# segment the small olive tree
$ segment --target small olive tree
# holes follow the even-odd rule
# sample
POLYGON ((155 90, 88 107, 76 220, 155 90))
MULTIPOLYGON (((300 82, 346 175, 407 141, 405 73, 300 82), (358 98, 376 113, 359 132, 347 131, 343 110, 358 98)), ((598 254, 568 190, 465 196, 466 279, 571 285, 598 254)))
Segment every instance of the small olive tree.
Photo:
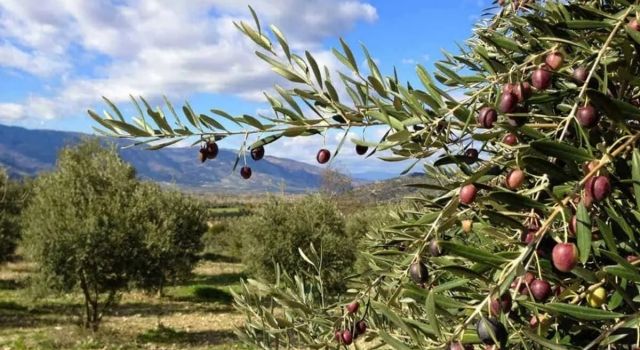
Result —
POLYGON ((206 216, 206 208, 197 200, 175 191, 163 190, 157 185, 146 183, 139 185, 134 195, 136 215, 141 218, 142 230, 142 247, 138 261, 136 285, 147 290, 155 291, 161 294, 164 286, 179 279, 189 276, 198 259, 197 255, 202 249, 202 236, 207 231, 206 216))
POLYGON ((251 215, 239 220, 233 224, 230 234, 238 236, 242 250, 242 260, 250 275, 271 281, 276 280, 276 263, 286 271, 306 272, 310 273, 316 270, 306 262, 297 249, 306 251, 314 247, 322 257, 322 272, 321 277, 326 288, 332 292, 344 289, 347 276, 352 273, 356 255, 350 238, 345 229, 345 219, 333 203, 320 196, 314 195, 291 201, 273 197, 251 215))
POLYGON ((24 245, 32 259, 37 263, 43 278, 52 283, 51 287, 63 291, 81 290, 85 303, 85 326, 96 330, 103 314, 116 300, 119 291, 127 287, 136 273, 136 262, 143 252, 141 248, 143 239, 139 216, 135 212, 136 203, 133 196, 138 186, 134 169, 118 157, 114 149, 103 148, 98 141, 86 141, 76 147, 62 149, 55 169, 50 173, 42 175, 35 181, 32 199, 23 214, 24 231, 23 238, 24 245))

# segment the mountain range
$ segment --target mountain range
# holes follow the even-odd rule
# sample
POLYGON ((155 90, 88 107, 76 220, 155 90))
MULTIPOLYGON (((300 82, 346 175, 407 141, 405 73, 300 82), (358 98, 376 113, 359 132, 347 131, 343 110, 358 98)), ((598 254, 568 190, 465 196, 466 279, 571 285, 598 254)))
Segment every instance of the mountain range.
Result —
MULTIPOLYGON (((182 188, 201 191, 238 193, 243 192, 279 192, 296 193, 317 190, 321 183, 323 168, 318 167, 294 160, 267 156, 259 162, 255 162, 247 156, 248 165, 253 169, 253 176, 248 180, 243 180, 237 172, 231 172, 237 156, 235 151, 220 149, 218 156, 215 160, 210 160, 202 164, 197 160, 198 148, 166 148, 156 151, 149 151, 142 148, 122 148, 131 141, 115 140, 120 155, 135 167, 140 178, 166 184, 176 185, 182 188)), ((60 148, 80 142, 85 137, 97 137, 80 133, 49 130, 35 130, 12 126, 0 125, 0 167, 5 168, 12 177, 34 176, 38 173, 53 169, 60 148)))

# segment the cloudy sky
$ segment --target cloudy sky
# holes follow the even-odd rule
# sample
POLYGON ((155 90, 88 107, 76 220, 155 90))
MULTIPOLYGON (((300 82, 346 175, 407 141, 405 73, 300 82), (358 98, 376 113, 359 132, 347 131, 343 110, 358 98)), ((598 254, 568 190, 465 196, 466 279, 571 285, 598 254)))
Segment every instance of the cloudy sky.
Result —
MULTIPOLYGON (((341 36, 354 47, 364 43, 385 72, 390 73, 396 67, 402 80, 415 81, 415 64, 420 63, 429 68, 441 56, 440 49, 455 50, 455 42, 461 42, 470 35, 472 26, 484 9, 491 5, 491 0, 402 0, 171 0, 1 0, 0 5, 0 123, 27 127, 90 132, 92 124, 85 111, 89 108, 101 111, 100 96, 106 96, 126 107, 129 94, 146 96, 155 102, 164 93, 178 106, 187 99, 200 113, 216 107, 234 113, 253 114, 268 107, 261 98, 261 92, 282 81, 261 61, 254 56, 255 46, 234 27, 233 21, 250 20, 247 4, 253 6, 264 24, 275 24, 284 32, 294 49, 311 51, 328 67, 340 66, 330 52, 341 36)), ((321 136, 307 139, 290 139, 268 149, 270 154, 312 162, 317 148, 323 143, 321 136)), ((382 165, 380 161, 360 161, 351 150, 345 150, 339 163, 347 172, 377 171, 382 165)), ((329 135, 327 142, 331 145, 337 143, 338 135, 329 135)), ((384 170, 397 170, 400 165, 392 165, 384 170)))

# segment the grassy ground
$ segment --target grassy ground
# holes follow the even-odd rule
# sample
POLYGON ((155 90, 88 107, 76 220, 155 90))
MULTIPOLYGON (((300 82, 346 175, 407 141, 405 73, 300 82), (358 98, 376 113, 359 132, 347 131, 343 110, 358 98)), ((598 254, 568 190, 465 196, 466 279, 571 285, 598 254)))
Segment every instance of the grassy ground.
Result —
POLYGON ((32 274, 34 267, 25 261, 0 265, 0 349, 186 349, 190 350, 213 349, 247 349, 238 343, 234 334, 234 327, 241 322, 241 316, 232 308, 232 298, 228 291, 239 287, 239 280, 242 275, 242 266, 215 255, 209 255, 195 268, 193 278, 187 283, 167 288, 164 297, 151 296, 138 292, 125 293, 117 307, 104 319, 98 332, 87 331, 78 326, 82 300, 76 295, 68 295, 34 299, 27 289, 27 278, 32 274))

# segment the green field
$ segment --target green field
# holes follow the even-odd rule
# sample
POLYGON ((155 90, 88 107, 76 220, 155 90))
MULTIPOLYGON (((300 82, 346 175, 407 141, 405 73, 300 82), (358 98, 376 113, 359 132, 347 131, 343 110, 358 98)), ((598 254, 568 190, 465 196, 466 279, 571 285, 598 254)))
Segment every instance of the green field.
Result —
POLYGON ((242 265, 220 256, 210 254, 205 256, 194 270, 193 275, 188 281, 166 289, 163 297, 149 295, 136 291, 125 293, 119 303, 104 320, 99 331, 94 333, 79 326, 79 316, 82 311, 82 300, 79 295, 61 295, 42 298, 29 291, 28 279, 36 268, 31 263, 21 261, 0 265, 0 349, 222 349, 247 349, 238 342, 233 328, 241 322, 241 316, 233 308, 230 290, 239 287, 239 279, 244 276, 242 265))

